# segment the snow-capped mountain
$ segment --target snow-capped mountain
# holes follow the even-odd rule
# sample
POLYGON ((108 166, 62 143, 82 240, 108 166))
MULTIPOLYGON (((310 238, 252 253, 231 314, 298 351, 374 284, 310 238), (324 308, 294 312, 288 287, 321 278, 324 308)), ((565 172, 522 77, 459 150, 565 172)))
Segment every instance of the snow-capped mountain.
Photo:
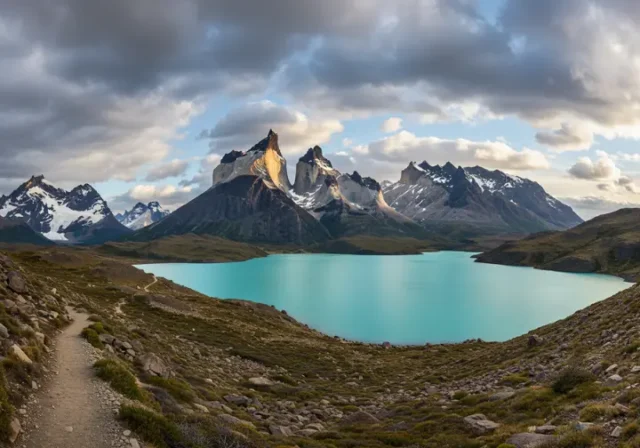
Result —
POLYGON ((159 221, 170 214, 171 212, 163 209, 157 201, 153 201, 146 204, 139 202, 130 210, 120 213, 115 216, 120 223, 133 230, 138 230, 159 221))
POLYGON ((92 186, 88 184, 80 185, 69 191, 58 188, 45 180, 43 176, 34 176, 7 196, 0 197, 0 216, 12 219, 20 219, 27 223, 32 229, 53 241, 71 243, 97 243, 116 238, 128 232, 127 228, 123 226, 115 219, 106 202, 92 186))
POLYGON ((309 149, 304 156, 300 158, 296 166, 296 176, 294 184, 289 194, 296 203, 308 211, 325 226, 334 237, 359 234, 411 236, 417 236, 425 232, 411 220, 390 207, 385 201, 380 184, 372 178, 361 176, 356 170, 352 174, 340 173, 323 154, 322 149, 318 146, 309 149))
POLYGON ((443 166, 412 162, 402 172, 400 182, 386 185, 383 191, 389 205, 427 228, 434 229, 460 229, 474 234, 511 232, 516 233, 528 233, 541 231, 566 229, 580 224, 582 220, 571 208, 551 196, 537 183, 527 179, 507 174, 499 170, 491 171, 478 166, 466 168, 456 167, 449 162, 443 166))

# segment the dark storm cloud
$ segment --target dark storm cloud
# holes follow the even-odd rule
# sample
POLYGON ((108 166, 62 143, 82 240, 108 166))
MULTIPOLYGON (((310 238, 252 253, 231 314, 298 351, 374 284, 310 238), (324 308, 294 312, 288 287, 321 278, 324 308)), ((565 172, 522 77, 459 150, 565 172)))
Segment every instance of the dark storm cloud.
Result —
MULTIPOLYGON (((616 0, 509 1, 494 25, 479 14, 474 1, 416 0, 274 0, 270 1, 208 0, 114 0, 110 1, 62 0, 4 0, 0 6, 0 62, 4 70, 0 82, 0 155, 4 163, 0 176, 24 177, 43 170, 55 180, 97 181, 115 178, 133 179, 142 165, 165 162, 171 150, 170 142, 216 93, 262 97, 266 90, 306 106, 306 111, 324 113, 324 123, 307 125, 323 136, 339 128, 325 119, 389 111, 422 114, 428 119, 456 119, 458 103, 475 103, 482 112, 491 115, 512 114, 551 129, 538 137, 554 146, 577 144, 562 128, 564 122, 585 121, 585 135, 633 133, 639 120, 636 104, 640 102, 640 73, 628 63, 640 53, 640 40, 636 32, 640 9, 636 2, 616 0), (622 132, 617 126, 630 126, 622 132)), ((266 121, 245 107, 249 122, 263 125, 267 121, 289 124, 300 145, 305 122, 285 109, 269 111, 282 114, 266 121)), ((233 124, 222 122, 208 136, 219 142, 234 133, 233 124)), ((237 113, 232 119, 245 122, 237 113)))

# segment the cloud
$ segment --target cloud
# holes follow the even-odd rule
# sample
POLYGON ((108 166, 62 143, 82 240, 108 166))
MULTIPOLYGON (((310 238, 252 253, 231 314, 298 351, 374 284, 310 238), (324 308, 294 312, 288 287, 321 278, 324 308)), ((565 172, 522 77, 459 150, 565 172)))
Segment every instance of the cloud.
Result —
POLYGON ((145 179, 147 181, 151 182, 165 179, 171 177, 176 177, 180 176, 185 173, 189 166, 189 161, 177 159, 174 159, 169 162, 161 164, 150 169, 145 179))
POLYGON ((545 169, 549 167, 549 163, 543 153, 531 149, 525 148, 519 151, 500 141, 474 141, 463 139, 448 140, 435 137, 419 137, 408 131, 401 132, 369 144, 369 152, 372 156, 385 160, 403 162, 426 159, 441 162, 451 161, 464 164, 481 163, 489 167, 516 170, 545 169))
POLYGON ((621 174, 620 169, 616 167, 615 163, 605 152, 599 152, 599 158, 594 162, 588 157, 580 157, 574 165, 568 170, 569 174, 576 178, 581 179, 597 181, 607 180, 616 181, 620 178, 621 174))
POLYGON ((387 119, 383 122, 381 126, 381 130, 386 133, 392 133, 398 131, 403 128, 402 127, 402 119, 397 117, 392 117, 387 119))
POLYGON ((177 208, 195 197, 192 187, 186 186, 164 185, 160 186, 143 184, 139 184, 129 189, 126 193, 113 197, 108 200, 111 209, 116 212, 127 210, 134 206, 137 202, 147 203, 151 201, 158 201, 164 208, 173 209, 177 208))
POLYGON ((248 104, 228 112, 212 129, 201 132, 201 137, 209 140, 212 151, 219 154, 225 153, 233 149, 240 150, 247 150, 254 144, 265 137, 271 128, 278 133, 280 149, 286 154, 300 154, 310 147, 328 142, 332 135, 342 132, 344 128, 340 121, 333 119, 314 119, 292 108, 267 101, 262 101, 248 104))
POLYGON ((603 151, 597 151, 598 159, 594 162, 588 157, 580 157, 577 161, 568 171, 570 175, 578 179, 604 182, 597 185, 600 191, 616 192, 620 189, 630 193, 638 193, 639 189, 631 178, 622 174, 622 172, 616 165, 612 157, 607 153, 603 151))
POLYGON ((540 143, 551 147, 557 150, 567 151, 584 150, 589 148, 593 142, 593 133, 588 129, 579 126, 563 123, 560 128, 549 132, 538 132, 535 139, 540 143))
POLYGON ((449 161, 457 165, 467 166, 478 165, 491 169, 516 170, 544 170, 550 167, 550 163, 542 152, 526 148, 517 150, 502 141, 475 141, 464 139, 444 139, 436 137, 420 137, 408 131, 404 130, 366 145, 360 145, 351 148, 351 153, 357 160, 357 165, 347 157, 334 161, 339 170, 348 171, 356 169, 364 174, 380 179, 391 179, 398 178, 402 169, 412 160, 425 160, 433 164, 443 164, 449 161))
POLYGON ((572 207, 582 218, 587 220, 599 215, 612 212, 622 208, 636 208, 640 207, 640 202, 632 202, 621 200, 615 200, 603 197, 593 196, 587 196, 585 197, 560 197, 558 199, 572 207))

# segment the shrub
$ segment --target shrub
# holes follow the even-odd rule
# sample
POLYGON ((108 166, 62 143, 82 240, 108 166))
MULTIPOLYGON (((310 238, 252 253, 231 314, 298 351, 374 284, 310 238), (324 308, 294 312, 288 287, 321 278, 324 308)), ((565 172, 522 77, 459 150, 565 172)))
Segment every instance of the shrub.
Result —
POLYGON ((561 394, 566 394, 577 386, 583 384, 595 381, 595 377, 591 372, 575 367, 569 367, 560 373, 552 385, 554 392, 561 394))
POLYGON ((623 349, 623 353, 627 354, 631 354, 637 352, 640 347, 640 341, 635 341, 630 344, 624 347, 623 349))
POLYGON ((588 422, 593 422, 600 419, 607 418, 611 418, 616 416, 620 414, 620 411, 616 407, 608 405, 598 404, 594 404, 584 407, 580 413, 580 420, 588 422))
POLYGON ((165 418, 165 417, 154 412, 143 408, 126 405, 122 405, 119 414, 119 418, 125 422, 129 428, 137 433, 146 441, 153 444, 159 448, 167 448, 177 446, 181 446, 180 442, 181 436, 177 426, 165 418))
POLYGON ((110 359, 105 359, 97 361, 94 365, 97 376, 107 382, 117 391, 129 398, 142 401, 146 399, 148 395, 138 387, 135 377, 127 368, 117 361, 110 359))
POLYGON ((453 399, 456 400, 460 400, 464 398, 468 395, 468 392, 464 391, 456 391, 453 395, 453 399))
POLYGON ((13 408, 9 402, 7 390, 7 384, 3 368, 0 365, 0 440, 7 441, 10 433, 10 425, 13 415, 13 408))
POLYGON ((95 330, 91 328, 88 327, 84 329, 83 330, 81 334, 90 344, 96 348, 100 349, 104 349, 104 344, 100 341, 98 333, 95 330))
POLYGON ((624 439, 629 439, 639 434, 640 432, 640 427, 637 422, 633 422, 624 426, 622 432, 621 437, 624 439))
POLYGON ((164 389, 177 399, 184 402, 193 402, 195 395, 189 384, 184 381, 172 378, 165 378, 152 376, 145 379, 148 383, 164 389))
POLYGON ((516 446, 511 444, 503 443, 497 446, 499 447, 496 448, 516 448, 516 446))
POLYGON ((594 435, 591 431, 572 431, 563 437, 557 444, 557 448, 589 448, 593 447, 596 442, 594 435))
POLYGON ((529 378, 521 374, 512 374, 501 378, 500 383, 505 385, 514 386, 526 383, 529 381, 529 378))

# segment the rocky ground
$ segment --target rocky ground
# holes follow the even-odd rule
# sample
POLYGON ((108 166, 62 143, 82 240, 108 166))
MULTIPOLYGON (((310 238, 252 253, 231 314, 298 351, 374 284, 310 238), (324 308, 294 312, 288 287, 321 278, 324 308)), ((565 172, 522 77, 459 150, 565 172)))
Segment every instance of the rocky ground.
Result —
MULTIPOLYGON (((640 288, 636 286, 562 320, 501 344, 474 340, 459 344, 400 346, 355 343, 317 333, 267 305, 209 298, 138 270, 84 251, 76 258, 48 252, 15 253, 0 260, 0 320, 7 329, 3 342, 6 400, 0 403, 11 418, 2 420, 5 441, 16 438, 16 444, 31 448, 47 424, 47 413, 42 410, 64 369, 50 362, 47 351, 58 357, 65 334, 84 351, 75 371, 86 374, 84 420, 94 413, 104 425, 96 425, 94 446, 134 446, 137 442, 156 447, 496 447, 589 447, 640 446, 640 426, 637 421, 640 404, 640 288), (90 321, 76 318, 71 327, 65 305, 84 310, 90 321), (28 436, 11 431, 17 420, 28 436), (71 337, 83 328, 86 343, 71 337), (34 357, 29 365, 21 354, 34 357)), ((64 434, 69 442, 83 423, 62 423, 74 429, 64 434)), ((58 427, 64 418, 53 418, 58 427)))

